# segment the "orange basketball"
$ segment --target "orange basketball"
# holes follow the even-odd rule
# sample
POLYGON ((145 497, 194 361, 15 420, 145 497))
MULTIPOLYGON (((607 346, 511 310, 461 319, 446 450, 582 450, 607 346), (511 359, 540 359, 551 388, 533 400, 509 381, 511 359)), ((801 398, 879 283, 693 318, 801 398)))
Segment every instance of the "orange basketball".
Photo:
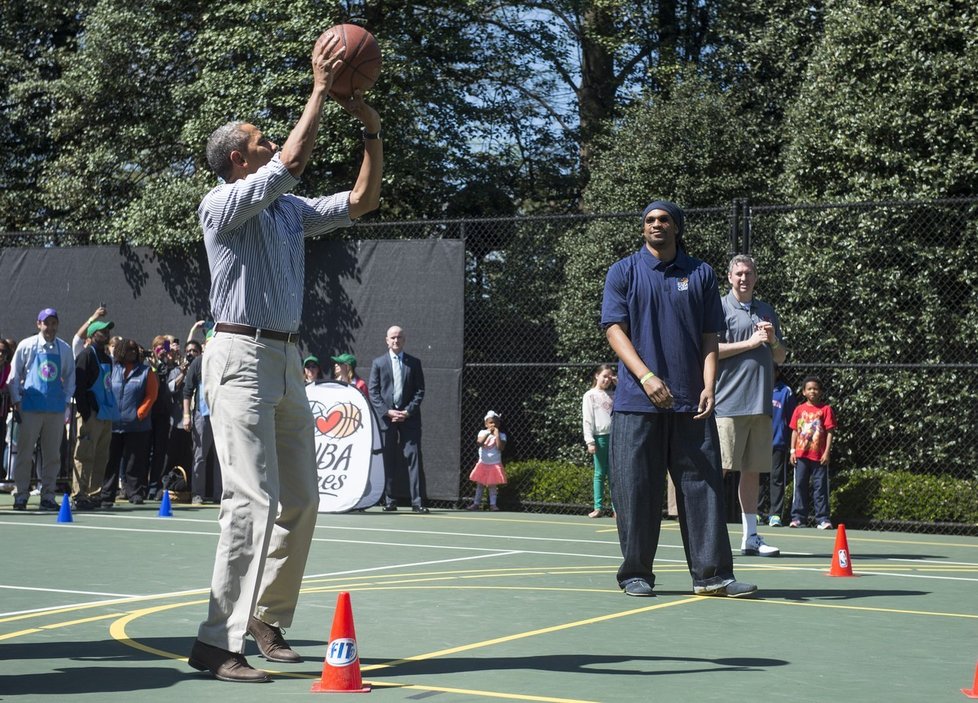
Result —
POLYGON ((324 34, 338 34, 340 47, 345 47, 344 64, 340 73, 336 75, 330 93, 336 97, 348 98, 358 89, 365 91, 373 86, 380 74, 382 60, 379 46, 373 35, 361 26, 350 24, 340 24, 329 28, 324 34))

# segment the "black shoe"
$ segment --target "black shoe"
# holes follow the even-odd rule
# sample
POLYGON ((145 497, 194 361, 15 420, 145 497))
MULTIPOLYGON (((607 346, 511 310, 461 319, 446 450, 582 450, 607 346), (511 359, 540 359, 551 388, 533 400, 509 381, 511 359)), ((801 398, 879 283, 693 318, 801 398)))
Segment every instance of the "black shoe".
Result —
POLYGON ((41 511, 59 511, 60 507, 58 503, 54 500, 49 498, 41 499, 38 509, 41 511))
POLYGON ((99 504, 86 496, 79 496, 72 500, 72 508, 76 511, 91 511, 99 509, 99 504))
POLYGON ((27 507, 28 499, 25 497, 21 498, 16 498, 13 505, 13 510, 20 511, 26 511, 27 507))
POLYGON ((111 509, 115 506, 115 501, 113 500, 102 499, 100 503, 101 509, 111 509))
POLYGON ((388 512, 397 511, 397 507, 396 504, 390 503, 392 504, 387 504, 383 507, 383 511, 388 512))
POLYGON ((413 506, 412 509, 414 513, 423 514, 429 514, 430 512, 428 508, 421 506, 413 506))
POLYGON ((251 667, 243 655, 218 648, 196 640, 194 644, 188 660, 190 666, 200 671, 210 671, 218 680, 233 682, 266 682, 270 680, 266 672, 251 667))
POLYGON ((142 495, 136 494, 129 498, 129 502, 136 505, 140 505, 144 503, 144 499, 142 495))
POLYGON ((638 597, 655 597, 652 586, 645 580, 640 578, 630 580, 623 584, 623 589, 626 595, 638 597))

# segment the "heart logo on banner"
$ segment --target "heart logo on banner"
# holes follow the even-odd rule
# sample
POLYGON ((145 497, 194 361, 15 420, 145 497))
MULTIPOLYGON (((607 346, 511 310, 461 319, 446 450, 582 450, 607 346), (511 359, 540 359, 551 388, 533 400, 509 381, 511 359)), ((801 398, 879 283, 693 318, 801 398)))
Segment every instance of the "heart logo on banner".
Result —
POLYGON ((320 416, 316 418, 316 426, 321 434, 328 434, 332 429, 336 427, 343 418, 343 414, 341 410, 338 409, 333 411, 326 417, 320 416))

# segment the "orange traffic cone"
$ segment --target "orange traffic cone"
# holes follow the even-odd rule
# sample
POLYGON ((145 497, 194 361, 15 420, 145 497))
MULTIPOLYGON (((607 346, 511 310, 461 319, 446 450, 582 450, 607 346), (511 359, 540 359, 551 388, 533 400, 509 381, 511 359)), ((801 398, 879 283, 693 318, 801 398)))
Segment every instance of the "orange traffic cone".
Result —
POLYGON ((854 577, 844 524, 839 524, 837 528, 837 532, 831 567, 828 575, 838 577, 854 577))
POLYGON ((326 654, 324 661, 321 679, 313 684, 311 692, 333 692, 346 693, 371 692, 371 687, 362 683, 358 651, 349 592, 339 592, 326 654))
POLYGON ((976 668, 974 677, 974 681, 971 689, 961 689, 961 692, 966 696, 973 699, 978 699, 978 664, 976 664, 976 668))

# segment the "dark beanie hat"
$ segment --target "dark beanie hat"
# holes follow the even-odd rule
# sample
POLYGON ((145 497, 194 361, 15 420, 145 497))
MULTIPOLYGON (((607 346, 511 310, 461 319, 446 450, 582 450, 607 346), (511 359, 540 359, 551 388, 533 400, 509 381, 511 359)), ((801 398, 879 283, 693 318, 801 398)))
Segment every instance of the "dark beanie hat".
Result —
POLYGON ((669 213, 677 227, 677 240, 681 241, 684 231, 684 215, 683 211, 678 205, 671 201, 665 200, 656 200, 647 205, 642 214, 642 222, 652 210, 663 210, 669 213))

